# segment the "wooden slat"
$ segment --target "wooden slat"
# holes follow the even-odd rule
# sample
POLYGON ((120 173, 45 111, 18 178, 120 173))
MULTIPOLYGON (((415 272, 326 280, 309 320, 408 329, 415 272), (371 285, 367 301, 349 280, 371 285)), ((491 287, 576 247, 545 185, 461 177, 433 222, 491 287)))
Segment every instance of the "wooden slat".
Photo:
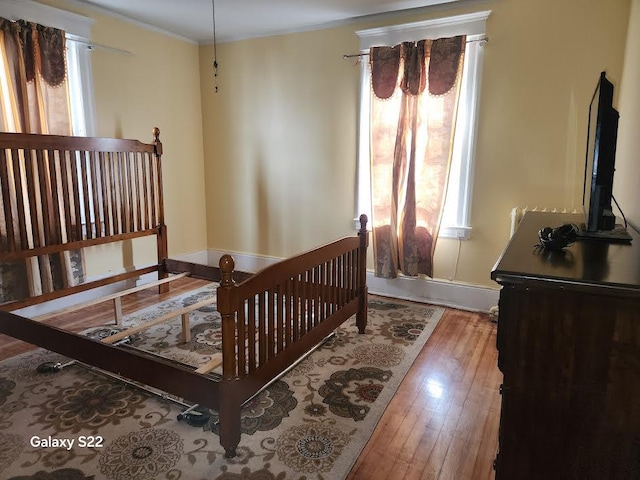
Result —
POLYGON ((87 308, 105 302, 138 292, 166 283, 171 282, 189 275, 189 273, 181 273, 159 280, 147 283, 118 292, 67 307, 63 309, 38 316, 33 318, 34 320, 41 321, 87 308))
POLYGON ((245 314, 245 303, 243 300, 242 304, 237 313, 237 339, 238 375, 243 378, 247 372, 247 349, 251 347, 247 343, 247 334, 245 314))
MULTIPOLYGON (((255 319, 256 308, 255 297, 253 296, 246 300, 247 309, 248 338, 252 339, 256 339, 256 317, 255 319)), ((253 372, 256 368, 257 364, 256 362, 257 358, 256 351, 256 342, 248 344, 249 353, 248 357, 249 363, 249 373, 253 372)))
POLYGON ((108 174, 107 166, 104 152, 99 152, 98 157, 98 163, 100 171, 100 187, 99 185, 101 196, 102 216, 104 236, 108 236, 111 235, 111 228, 107 182, 108 174))
POLYGON ((100 211, 100 205, 101 205, 99 189, 100 182, 100 173, 98 159, 95 152, 90 152, 90 172, 92 180, 91 190, 91 194, 93 210, 92 211, 96 237, 102 237, 106 235, 103 232, 103 220, 100 211))
POLYGON ((282 286, 278 285, 275 290, 276 316, 277 320, 276 322, 277 326, 276 339, 276 348, 277 352, 283 351, 284 347, 284 321, 285 297, 282 291, 282 286))
POLYGON ((60 170, 60 177, 62 190, 62 194, 60 199, 63 205, 64 224, 66 233, 66 242, 81 240, 76 237, 76 233, 73 226, 71 211, 69 200, 72 194, 69 187, 69 177, 67 152, 61 151, 59 160, 60 170))
POLYGON ((76 151, 70 151, 69 153, 72 191, 73 193, 73 208, 74 214, 73 221, 76 234, 75 238, 79 241, 84 239, 82 228, 82 222, 80 193, 79 174, 78 170, 79 166, 79 156, 80 152, 76 151))
POLYGON ((134 215, 135 209, 134 195, 133 174, 134 162, 132 156, 135 154, 132 152, 128 152, 125 154, 126 176, 127 180, 126 184, 126 188, 128 192, 128 231, 135 231, 135 222, 134 215))
POLYGON ((0 149, 0 181, 2 188, 2 193, 4 216, 7 239, 7 251, 16 251, 16 240, 14 228, 14 223, 11 205, 11 190, 13 187, 13 183, 10 179, 9 174, 7 155, 5 149, 0 149))
POLYGON ((57 157, 58 153, 53 150, 48 150, 46 157, 48 163, 51 193, 52 227, 54 231, 53 239, 55 243, 63 243, 63 223, 61 217, 65 212, 60 208, 59 171, 58 166, 59 162, 57 157))
POLYGON ((216 298, 212 297, 174 311, 167 313, 145 323, 127 329, 105 338, 101 340, 106 343, 113 343, 126 337, 145 330, 151 327, 174 319, 184 314, 198 309, 216 302, 216 298))
POLYGON ((125 233, 129 232, 127 221, 129 214, 129 210, 128 197, 126 187, 126 171, 124 153, 119 151, 117 154, 117 171, 118 189, 120 202, 119 206, 120 222, 120 230, 125 233))
POLYGON ((221 354, 216 354, 213 358, 195 370, 195 373, 202 374, 206 374, 212 371, 221 366, 223 361, 221 354))
POLYGON ((187 343, 191 340, 190 321, 190 312, 186 312, 181 315, 182 329, 182 339, 183 343, 187 343))
POLYGON ((341 304, 340 297, 340 264, 339 257, 335 257, 333 261, 335 262, 334 274, 333 285, 335 294, 334 297, 335 303, 334 308, 337 312, 341 304))
POLYGON ((14 149, 11 154, 13 166, 13 172, 15 180, 16 200, 18 215, 20 249, 25 249, 29 248, 27 237, 27 232, 25 220, 26 214, 23 191, 23 188, 21 180, 21 165, 18 151, 14 149))
POLYGON ((143 229, 142 212, 142 205, 143 198, 141 192, 140 179, 140 156, 137 154, 133 154, 134 158, 134 180, 135 190, 134 190, 136 201, 136 214, 137 219, 136 228, 138 231, 143 229))
POLYGON ((293 305, 292 314, 292 321, 293 325, 292 334, 292 340, 295 341, 299 339, 300 333, 300 315, 299 306, 300 302, 299 297, 299 280, 298 275, 292 279, 292 301, 293 305))
POLYGON ((36 159, 37 175, 39 179, 39 193, 42 216, 44 244, 59 243, 57 236, 52 227, 52 222, 55 217, 51 202, 52 198, 51 179, 49 175, 49 170, 46 165, 45 152, 38 150, 36 153, 36 159))
POLYGON ((116 325, 120 325, 122 324, 123 316, 122 301, 122 297, 120 296, 113 299, 114 314, 115 320, 116 325))
POLYGON ((267 352, 268 350, 267 358, 269 359, 275 356, 275 338, 276 322, 275 313, 276 309, 275 304, 276 301, 275 292, 273 289, 269 289, 266 294, 267 296, 267 334, 267 352))
POLYGON ((321 320, 320 315, 320 281, 321 283, 320 276, 320 267, 315 267, 314 272, 314 316, 313 323, 315 327, 321 320))
POLYGON ((150 219, 149 190, 149 185, 148 160, 148 154, 141 154, 142 180, 142 194, 140 202, 143 208, 142 211, 143 222, 141 228, 145 229, 150 228, 151 224, 150 219))
POLYGON ((82 216, 76 221, 81 222, 83 218, 85 225, 84 234, 84 238, 89 239, 93 238, 91 219, 90 197, 91 191, 89 180, 89 153, 84 151, 79 153, 79 158, 78 162, 79 164, 81 181, 80 185, 82 194, 81 196, 83 201, 80 206, 82 207, 82 216))
MULTIPOLYGON (((163 191, 161 187, 162 183, 162 179, 161 156, 154 156, 156 165, 157 204, 158 216, 157 222, 162 225, 164 224, 164 212, 163 191)), ((162 148, 160 144, 160 152, 162 148)))
POLYGON ((109 152, 108 160, 110 173, 109 178, 110 183, 112 224, 113 234, 121 234, 123 231, 120 219, 122 214, 121 195, 120 189, 119 166, 119 161, 117 153, 113 152, 109 152))
POLYGON ((259 294, 258 307, 258 366, 261 366, 265 364, 268 356, 267 344, 266 327, 265 293, 263 292, 259 294))
POLYGON ((37 178, 34 172, 35 172, 34 165, 36 161, 32 154, 35 153, 31 150, 21 150, 24 156, 23 159, 24 170, 26 175, 26 182, 28 207, 24 212, 30 222, 31 230, 32 245, 35 247, 40 247, 41 243, 40 230, 40 221, 41 217, 38 211, 39 203, 37 200, 36 191, 36 182, 37 178))
POLYGON ((152 224, 154 227, 158 225, 158 220, 156 207, 157 197, 156 192, 158 188, 159 183, 157 180, 156 172, 155 159, 151 158, 150 161, 150 176, 151 180, 150 185, 150 195, 151 213, 150 217, 152 224))
POLYGON ((321 269, 321 279, 322 289, 321 293, 322 297, 322 304, 321 308, 322 312, 322 319, 327 318, 329 315, 327 299, 329 290, 328 286, 327 267, 327 262, 323 262, 321 269))
POLYGON ((285 285, 284 290, 284 348, 290 345, 292 341, 292 325, 293 321, 292 308, 292 297, 291 293, 292 287, 292 279, 289 279, 285 285))
POLYGON ((313 302, 312 298, 313 294, 313 270, 307 270, 305 274, 304 295, 306 303, 306 313, 305 317, 306 323, 305 328, 305 332, 309 332, 313 327, 313 302))

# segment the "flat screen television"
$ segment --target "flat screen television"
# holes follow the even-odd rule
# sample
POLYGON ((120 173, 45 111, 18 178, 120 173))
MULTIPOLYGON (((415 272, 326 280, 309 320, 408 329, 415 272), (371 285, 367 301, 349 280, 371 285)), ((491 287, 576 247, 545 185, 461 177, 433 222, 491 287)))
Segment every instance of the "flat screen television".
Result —
POLYGON ((606 77, 606 72, 601 72, 589 108, 589 112, 585 166, 583 188, 583 207, 585 218, 585 222, 580 231, 579 237, 627 241, 631 239, 624 226, 616 225, 616 217, 612 210, 613 189, 618 123, 619 116, 618 112, 613 106, 614 86, 606 77))

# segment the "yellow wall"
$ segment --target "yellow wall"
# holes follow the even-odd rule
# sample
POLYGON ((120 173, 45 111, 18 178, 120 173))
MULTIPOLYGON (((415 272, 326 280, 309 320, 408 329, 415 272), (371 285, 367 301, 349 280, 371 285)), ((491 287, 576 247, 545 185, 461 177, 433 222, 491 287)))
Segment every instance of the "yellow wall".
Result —
POLYGON ((209 248, 283 257, 352 232, 355 198, 356 131, 359 71, 350 60, 342 60, 342 55, 360 50, 355 30, 491 9, 487 27, 489 42, 485 50, 472 207, 472 238, 468 241, 442 240, 438 243, 435 277, 492 286, 489 273, 509 237, 509 211, 513 206, 572 207, 580 205, 588 105, 600 71, 605 70, 614 81, 621 79, 630 1, 568 0, 497 0, 434 8, 430 13, 385 21, 218 45, 219 93, 213 94, 211 65, 212 47, 201 47, 201 68, 208 240, 209 248))
MULTIPOLYGON (((159 127, 164 148, 163 161, 163 178, 165 201, 165 222, 168 228, 169 253, 173 256, 206 249, 205 194, 202 172, 204 167, 199 72, 199 50, 196 44, 159 33, 98 13, 93 9, 80 8, 77 3, 60 0, 49 0, 42 3, 91 17, 96 20, 92 28, 92 42, 128 51, 131 55, 98 48, 91 53, 97 121, 97 135, 136 139, 152 142, 152 127, 159 127)), ((155 242, 135 241, 133 247, 127 244, 122 252, 111 247, 96 247, 88 251, 88 276, 132 266, 132 262, 139 266, 155 261, 155 242)))
POLYGON ((640 125, 640 0, 633 0, 625 54, 624 70, 622 78, 618 109, 620 113, 618 142, 616 160, 616 170, 614 178, 614 194, 627 218, 636 228, 640 228, 640 204, 638 191, 640 186, 640 125))
MULTIPOLYGON (((509 212, 513 206, 576 207, 580 202, 588 104, 600 71, 605 70, 616 85, 621 83, 630 3, 634 2, 630 42, 624 84, 637 83, 637 58, 638 0, 535 0, 484 0, 435 7, 427 13, 335 28, 218 45, 219 93, 213 94, 212 50, 80 8, 76 2, 41 0, 45 3, 94 17, 93 41, 133 52, 131 56, 98 50, 92 53, 98 118, 98 134, 146 139, 154 125, 161 128, 164 145, 165 193, 170 255, 210 249, 283 257, 353 232, 359 69, 341 55, 360 49, 355 30, 489 9, 493 11, 487 23, 489 42, 485 50, 472 207, 472 237, 470 241, 439 240, 436 256, 436 278, 493 286, 488 274, 509 237, 509 212)), ((620 168, 639 175, 631 158, 638 135, 623 132, 637 127, 637 120, 625 126, 621 119, 620 168)), ((637 91, 629 86, 623 94, 637 106, 637 91)), ((152 246, 135 247, 136 264, 152 246)), ((120 259, 110 254, 98 257, 107 266, 120 259)), ((629 197, 636 183, 625 186, 629 197)))
POLYGON ((218 46, 219 93, 213 93, 211 47, 202 47, 201 58, 206 191, 207 195, 207 221, 209 246, 216 249, 285 257, 351 233, 354 214, 358 69, 350 62, 342 60, 342 54, 357 50, 358 44, 351 29, 336 29, 237 42, 218 46))

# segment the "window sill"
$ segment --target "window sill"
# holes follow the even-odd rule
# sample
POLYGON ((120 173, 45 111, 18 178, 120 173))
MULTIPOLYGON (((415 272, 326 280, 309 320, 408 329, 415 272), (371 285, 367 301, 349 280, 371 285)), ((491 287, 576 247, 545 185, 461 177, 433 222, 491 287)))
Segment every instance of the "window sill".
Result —
POLYGON ((444 226, 440 228, 439 238, 450 238, 462 240, 468 240, 470 237, 471 227, 456 226, 444 226))

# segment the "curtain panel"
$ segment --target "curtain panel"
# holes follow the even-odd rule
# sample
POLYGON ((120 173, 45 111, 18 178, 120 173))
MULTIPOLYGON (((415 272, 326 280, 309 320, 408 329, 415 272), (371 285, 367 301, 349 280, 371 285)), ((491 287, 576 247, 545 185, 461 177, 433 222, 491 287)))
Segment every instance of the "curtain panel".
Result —
POLYGON ((433 257, 445 200, 453 143, 466 41, 465 35, 449 38, 404 43, 391 47, 374 47, 370 50, 371 78, 371 166, 373 229, 373 240, 376 276, 393 279, 399 274, 414 276, 422 274, 433 277, 433 257))
MULTIPOLYGON (((66 63, 66 44, 65 31, 21 20, 13 22, 0 17, 0 53, 3 60, 6 91, 2 95, 0 128, 6 132, 72 135, 66 63)), ((0 302, 15 300, 44 293, 84 281, 84 267, 81 252, 76 251, 31 258, 24 261, 0 263, 0 302)), ((26 171, 25 157, 6 161, 9 179, 26 171)), ((4 242, 6 228, 4 210, 12 206, 3 204, 0 195, 0 241, 4 242)), ((15 184, 11 182, 2 185, 3 190, 9 190, 10 198, 16 198, 15 184)), ((57 185, 44 185, 44 191, 51 192, 57 185)), ((17 223, 17 211, 11 217, 17 223)), ((43 167, 34 164, 29 167, 35 169, 43 167)), ((26 192, 22 201, 29 202, 26 192)), ((44 169, 50 169, 47 162, 44 169)))

